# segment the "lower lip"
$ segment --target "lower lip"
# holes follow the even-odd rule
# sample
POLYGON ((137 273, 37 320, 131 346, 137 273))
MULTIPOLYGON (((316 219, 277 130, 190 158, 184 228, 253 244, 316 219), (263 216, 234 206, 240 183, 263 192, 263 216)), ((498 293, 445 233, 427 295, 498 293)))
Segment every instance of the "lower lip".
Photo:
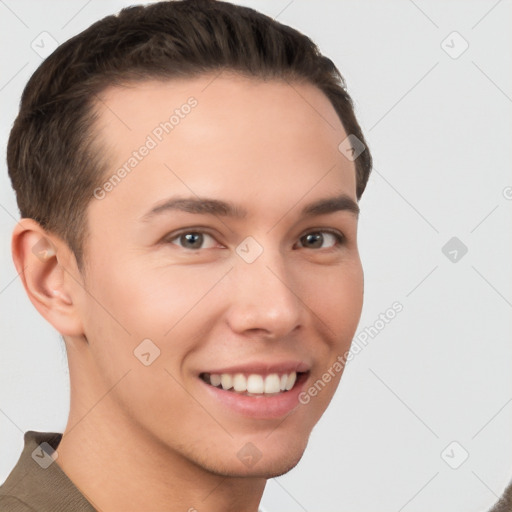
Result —
POLYGON ((275 396, 259 396, 251 397, 232 391, 227 391, 210 385, 199 378, 200 382, 205 386, 208 393, 217 401, 231 410, 237 413, 248 417, 260 419, 271 419, 280 418, 292 412, 299 404, 298 397, 303 388, 309 374, 302 374, 297 380, 292 389, 275 396))

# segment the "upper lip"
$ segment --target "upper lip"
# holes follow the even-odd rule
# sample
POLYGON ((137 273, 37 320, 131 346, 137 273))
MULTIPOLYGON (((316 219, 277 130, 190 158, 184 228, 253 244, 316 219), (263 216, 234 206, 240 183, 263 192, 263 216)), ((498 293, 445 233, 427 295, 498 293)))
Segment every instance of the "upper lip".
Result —
POLYGON ((294 372, 300 373, 309 371, 310 365, 304 361, 296 360, 289 360, 275 361, 275 360, 271 362, 257 361, 226 367, 208 370, 200 373, 219 374, 234 374, 238 373, 267 375, 272 373, 287 374, 294 372))

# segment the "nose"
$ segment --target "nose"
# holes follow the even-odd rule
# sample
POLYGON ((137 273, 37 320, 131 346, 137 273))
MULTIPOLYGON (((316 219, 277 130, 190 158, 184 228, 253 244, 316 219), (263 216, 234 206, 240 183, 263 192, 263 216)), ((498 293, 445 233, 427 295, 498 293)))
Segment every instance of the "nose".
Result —
POLYGON ((229 325, 234 332, 272 339, 284 338, 304 323, 306 308, 304 298, 300 296, 299 285, 294 272, 279 253, 265 250, 261 256, 251 263, 247 263, 241 259, 237 260, 233 269, 230 273, 229 291, 230 295, 230 304, 227 314, 227 320, 229 325))

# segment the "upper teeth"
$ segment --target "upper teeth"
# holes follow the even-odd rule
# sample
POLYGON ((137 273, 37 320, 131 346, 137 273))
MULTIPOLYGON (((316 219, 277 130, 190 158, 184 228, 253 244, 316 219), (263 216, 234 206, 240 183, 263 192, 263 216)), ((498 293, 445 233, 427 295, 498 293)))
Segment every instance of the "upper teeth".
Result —
POLYGON ((297 376, 296 372, 292 372, 288 374, 279 375, 276 373, 264 376, 257 374, 251 374, 247 376, 241 373, 233 374, 210 374, 210 383, 214 386, 221 386, 225 390, 233 389, 237 392, 247 392, 252 394, 273 393, 277 393, 281 391, 289 390, 294 386, 297 376))

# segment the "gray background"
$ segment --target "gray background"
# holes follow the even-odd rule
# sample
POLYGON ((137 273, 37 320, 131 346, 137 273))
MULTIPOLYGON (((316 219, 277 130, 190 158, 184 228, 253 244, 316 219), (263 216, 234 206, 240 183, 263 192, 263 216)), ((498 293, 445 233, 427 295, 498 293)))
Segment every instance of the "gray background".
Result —
MULTIPOLYGON (((234 2, 253 7, 308 34, 337 65, 345 77, 376 165, 360 204, 359 244, 365 273, 365 303, 357 335, 372 326, 398 300, 404 310, 369 340, 347 366, 334 401, 314 430, 302 462, 287 475, 269 481, 262 503, 268 512, 322 511, 479 511, 488 509, 512 477, 512 375, 511 369, 512 249, 512 177, 511 170, 512 54, 512 1, 347 1, 254 1, 234 2), (443 247, 454 236, 455 246, 443 247), (469 250, 463 256, 461 243, 469 250)), ((0 482, 5 479, 20 455, 25 430, 64 431, 69 408, 69 389, 67 365, 59 335, 39 316, 27 298, 10 257, 10 238, 18 213, 3 157, 0 172, 0 335, 0 482)), ((130 4, 126 1, 79 0, 50 2, 0 0, 1 73, 0 80, 1 124, 0 142, 3 156, 10 127, 15 117, 22 88, 54 40, 62 42, 100 18, 130 4)))

